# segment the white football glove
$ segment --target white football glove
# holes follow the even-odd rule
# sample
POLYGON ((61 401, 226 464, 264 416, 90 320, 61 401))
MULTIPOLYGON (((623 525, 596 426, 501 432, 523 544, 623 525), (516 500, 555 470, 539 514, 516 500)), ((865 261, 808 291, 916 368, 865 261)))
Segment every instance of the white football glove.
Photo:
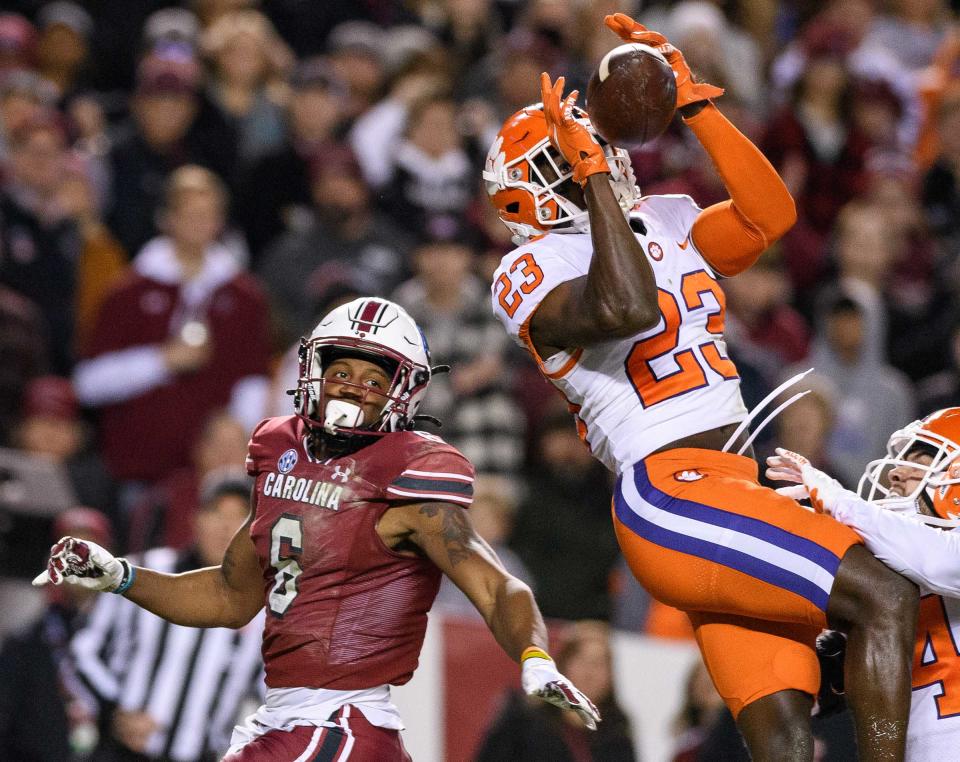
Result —
POLYGON ((115 592, 124 585, 123 592, 127 589, 132 579, 132 567, 125 559, 114 557, 111 553, 94 542, 66 536, 62 538, 52 547, 46 569, 31 582, 35 586, 42 586, 49 582, 57 586, 65 582, 88 589, 104 592, 115 592))
POLYGON ((526 694, 538 697, 560 708, 574 710, 590 730, 596 730, 597 724, 601 719, 599 712, 589 698, 584 694, 556 669, 553 661, 549 658, 529 657, 522 662, 521 684, 526 694))
POLYGON ((812 466, 807 458, 797 453, 781 448, 776 448, 777 455, 768 457, 766 475, 770 480, 793 482, 798 486, 777 488, 776 492, 796 500, 809 499, 812 506, 818 513, 825 513, 832 516, 841 498, 855 496, 832 477, 812 466))

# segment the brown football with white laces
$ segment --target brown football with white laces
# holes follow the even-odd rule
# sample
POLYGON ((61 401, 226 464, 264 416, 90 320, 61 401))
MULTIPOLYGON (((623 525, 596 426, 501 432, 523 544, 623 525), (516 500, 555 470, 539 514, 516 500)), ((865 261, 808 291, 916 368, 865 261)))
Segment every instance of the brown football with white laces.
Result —
POLYGON ((676 81, 672 68, 661 53, 653 47, 639 43, 628 43, 613 49, 604 56, 589 82, 586 97, 586 108, 595 129, 606 141, 614 145, 629 148, 638 146, 650 141, 664 132, 672 120, 676 109, 676 81))

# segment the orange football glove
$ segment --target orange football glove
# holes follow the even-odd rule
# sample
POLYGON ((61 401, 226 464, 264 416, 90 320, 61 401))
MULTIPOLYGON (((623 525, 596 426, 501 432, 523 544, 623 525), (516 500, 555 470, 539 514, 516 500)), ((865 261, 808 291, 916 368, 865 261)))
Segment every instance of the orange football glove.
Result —
POLYGON ((598 173, 610 173, 610 169, 600 145, 584 125, 576 121, 573 114, 573 107, 579 93, 575 89, 563 100, 562 95, 565 79, 560 76, 552 86, 548 73, 541 73, 541 91, 543 110, 547 125, 547 130, 551 143, 570 165, 573 169, 573 179, 583 186, 590 175, 598 173))
POLYGON ((704 83, 696 83, 693 79, 690 69, 681 52, 670 43, 664 35, 648 29, 625 14, 617 13, 605 16, 604 23, 626 43, 641 43, 655 48, 662 53, 674 71, 677 88, 677 108, 724 95, 724 89, 704 83))

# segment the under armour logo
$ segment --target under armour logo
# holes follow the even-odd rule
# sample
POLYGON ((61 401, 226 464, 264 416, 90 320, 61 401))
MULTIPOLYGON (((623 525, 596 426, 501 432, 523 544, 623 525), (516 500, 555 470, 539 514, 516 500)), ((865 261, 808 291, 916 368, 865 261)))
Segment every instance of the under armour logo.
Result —
POLYGON ((331 480, 339 479, 345 483, 348 481, 351 472, 351 468, 343 468, 339 465, 337 465, 334 470, 331 476, 331 480))

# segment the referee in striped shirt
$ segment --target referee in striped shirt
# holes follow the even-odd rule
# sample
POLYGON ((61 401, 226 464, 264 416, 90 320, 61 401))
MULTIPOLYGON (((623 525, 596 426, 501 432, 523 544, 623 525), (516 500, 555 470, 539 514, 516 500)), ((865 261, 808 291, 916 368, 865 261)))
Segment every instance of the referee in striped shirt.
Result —
MULTIPOLYGON (((201 629, 173 625, 119 596, 100 596, 86 627, 76 634, 71 645, 80 675, 104 704, 101 739, 93 758, 97 762, 139 762, 143 760, 170 760, 174 762, 202 762, 219 759, 226 748, 245 699, 252 696, 258 704, 263 694, 263 668, 260 652, 263 623, 263 611, 239 631, 225 628, 201 629)), ((230 540, 247 517, 251 482, 244 474, 218 478, 205 490, 195 522, 195 544, 183 552, 164 547, 146 551, 139 563, 158 571, 176 573, 219 564, 230 540)))

